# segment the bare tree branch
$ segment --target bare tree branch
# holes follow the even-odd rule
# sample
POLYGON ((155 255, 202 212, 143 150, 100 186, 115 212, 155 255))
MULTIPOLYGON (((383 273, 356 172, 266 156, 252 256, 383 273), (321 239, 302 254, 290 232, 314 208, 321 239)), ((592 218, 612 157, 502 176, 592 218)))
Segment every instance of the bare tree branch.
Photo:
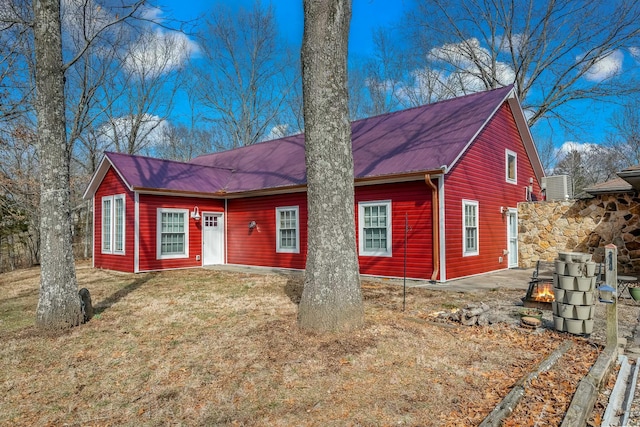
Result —
POLYGON ((278 36, 274 13, 271 7, 263 8, 257 1, 250 10, 241 9, 235 17, 227 10, 218 10, 207 24, 207 32, 202 36, 203 60, 198 70, 200 100, 210 111, 208 119, 215 123, 219 133, 219 148, 230 148, 258 143, 268 135, 269 129, 283 124, 285 111, 290 100, 289 95, 300 82, 293 59, 278 36))
POLYGON ((622 57, 628 48, 637 45, 640 35, 640 3, 625 0, 581 2, 566 0, 550 0, 543 2, 532 0, 459 1, 447 0, 416 0, 415 7, 407 16, 412 49, 430 60, 424 65, 446 73, 441 85, 460 92, 484 90, 514 83, 524 108, 532 114, 527 117, 531 126, 544 117, 553 117, 558 109, 579 100, 608 100, 640 91, 640 85, 634 84, 629 75, 621 76, 622 57))

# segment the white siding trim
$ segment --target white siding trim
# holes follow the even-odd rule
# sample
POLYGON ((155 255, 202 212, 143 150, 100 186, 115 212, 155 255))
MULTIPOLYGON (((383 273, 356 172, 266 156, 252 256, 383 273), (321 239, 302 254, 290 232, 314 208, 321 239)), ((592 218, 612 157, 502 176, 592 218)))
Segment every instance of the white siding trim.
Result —
POLYGON ((446 222, 445 195, 444 174, 438 177, 439 189, 438 193, 439 201, 439 206, 440 248, 440 282, 446 282, 447 278, 446 271, 446 222))
POLYGON ((156 231, 157 237, 157 259, 178 259, 189 258, 189 209, 162 208, 157 208, 157 227, 156 231), (162 234, 161 230, 162 226, 162 213, 184 213, 184 253, 163 255, 161 246, 162 234))
POLYGON ((505 149, 505 178, 507 183, 513 184, 517 184, 518 168, 517 153, 509 149, 505 149), (514 178, 509 178, 509 158, 510 156, 514 158, 514 178))
POLYGON ((93 205, 93 209, 92 216, 93 225, 92 232, 93 230, 92 243, 92 268, 95 268, 96 243, 96 237, 95 239, 96 231, 96 196, 92 197, 93 205))
POLYGON ((358 202, 358 234, 359 256, 367 256, 388 257, 392 257, 392 243, 393 245, 392 236, 392 204, 391 200, 383 200, 379 201, 358 202), (387 250, 365 250, 364 227, 364 214, 365 208, 370 206, 385 206, 387 213, 386 239, 387 245, 387 250))
POLYGON ((472 200, 462 199, 462 244, 463 250, 462 257, 471 256, 475 256, 479 255, 479 205, 478 201, 472 200), (466 234, 466 206, 475 206, 475 224, 476 234, 475 238, 476 248, 472 250, 467 249, 466 234))
POLYGON ((112 234, 113 252, 115 254, 119 254, 124 255, 126 251, 126 198, 124 194, 122 194, 113 196, 113 236, 112 234), (116 221, 117 216, 116 207, 116 200, 122 200, 122 223, 120 225, 122 229, 122 249, 118 250, 115 246, 116 246, 116 232, 117 234, 116 221))
POLYGON ((105 196, 101 198, 101 226, 100 230, 101 236, 101 253, 106 254, 113 254, 113 243, 112 239, 113 233, 113 196, 105 196), (108 231, 106 231, 105 221, 106 213, 108 211, 109 222, 108 226, 108 231), (109 207, 105 210, 105 203, 108 202, 109 207), (105 242, 109 244, 108 248, 106 248, 105 242), (104 236, 107 235, 107 238, 104 236))
POLYGON ((118 195, 105 196, 101 198, 101 226, 100 230, 101 242, 101 254, 120 255, 126 255, 126 199, 125 194, 116 194, 118 195), (122 226, 122 250, 116 250, 115 246, 116 244, 116 206, 116 200, 122 200, 123 214, 121 228, 122 226), (104 226, 105 211, 104 206, 105 201, 109 201, 109 249, 105 249, 104 226))
POLYGON ((276 253, 300 253, 300 223, 299 206, 286 206, 284 207, 276 207, 275 211, 276 221, 276 253), (296 243, 295 248, 281 248, 280 229, 280 213, 288 211, 295 211, 296 220, 295 235, 296 243))
POLYGON ((447 170, 451 170, 458 162, 466 152, 470 146, 487 126, 489 122, 493 119, 496 114, 508 99, 514 96, 516 90, 512 88, 505 96, 497 105, 494 109, 492 113, 488 116, 484 123, 479 127, 477 131, 470 139, 451 164, 447 165, 447 170))
POLYGON ((140 258, 139 249, 140 231, 139 222, 140 218, 139 193, 134 191, 134 273, 140 272, 139 271, 140 258))
POLYGON ((228 220, 228 201, 226 198, 224 201, 224 213, 225 217, 224 226, 224 261, 226 265, 228 262, 228 225, 227 226, 228 220))

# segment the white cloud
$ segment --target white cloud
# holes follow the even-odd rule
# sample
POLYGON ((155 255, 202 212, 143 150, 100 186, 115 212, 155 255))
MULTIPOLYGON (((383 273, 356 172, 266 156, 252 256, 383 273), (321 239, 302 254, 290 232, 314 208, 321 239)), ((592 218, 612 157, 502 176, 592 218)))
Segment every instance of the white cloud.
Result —
POLYGON ((192 54, 197 53, 199 49, 196 43, 189 39, 185 34, 178 32, 169 32, 158 30, 157 31, 145 33, 130 46, 128 53, 124 62, 125 69, 130 73, 137 74, 145 78, 153 78, 172 71, 180 67, 188 61, 192 54))
POLYGON ((108 9, 102 7, 94 1, 90 0, 62 0, 61 5, 61 12, 63 32, 69 35, 79 43, 85 43, 85 37, 90 38, 102 30, 109 23, 114 21, 115 17, 108 9))
POLYGON ((447 90, 446 83, 447 77, 441 72, 440 72, 427 67, 415 70, 411 72, 412 80, 412 84, 401 84, 396 88, 395 93, 396 97, 406 104, 413 105, 419 105, 433 102, 450 97, 447 90))
MULTIPOLYGON (((618 49, 607 54, 601 58, 587 70, 585 76, 586 80, 599 82, 612 77, 620 73, 622 69, 622 65, 624 57, 623 53, 618 49)), ((577 60, 581 59, 579 56, 577 60)))
POLYGON ((630 46, 629 51, 632 56, 636 61, 640 62, 640 47, 631 47, 630 46))
POLYGON ((282 138, 288 135, 289 125, 287 124, 280 124, 282 125, 277 125, 272 127, 269 133, 263 140, 264 141, 268 141, 270 140, 282 138))
MULTIPOLYGON (((127 151, 128 140, 135 122, 137 125, 138 117, 130 115, 111 119, 110 122, 101 126, 100 132, 103 137, 103 144, 108 150, 127 151)), ((145 114, 140 118, 137 141, 135 141, 135 153, 144 153, 151 148, 156 147, 162 142, 165 129, 168 127, 168 123, 157 115, 145 114)))
POLYGON ((518 53, 528 42, 528 35, 524 34, 517 33, 510 36, 510 43, 506 36, 503 35, 502 42, 500 46, 500 51, 504 53, 511 54, 511 47, 518 53))
POLYGON ((447 44, 431 49, 427 58, 436 64, 441 64, 450 69, 449 72, 427 67, 415 70, 411 73, 413 78, 412 85, 401 85, 396 91, 396 96, 403 101, 410 100, 413 105, 422 104, 474 92, 482 91, 486 89, 485 83, 480 76, 485 75, 494 75, 499 85, 505 86, 514 82, 515 78, 515 72, 508 64, 498 61, 494 64, 489 51, 481 46, 477 39, 472 38, 463 42, 447 44))
MULTIPOLYGON (((110 28, 105 34, 117 35, 121 40, 132 37, 140 31, 138 38, 130 42, 124 55, 124 69, 131 73, 145 76, 145 78, 156 77, 174 70, 180 67, 199 51, 198 45, 183 33, 176 31, 168 31, 159 27, 154 30, 151 25, 143 21, 137 21, 135 25, 137 31, 129 31, 128 26, 118 25, 110 28)), ((107 7, 103 7, 94 0, 62 0, 62 22, 66 43, 72 52, 85 43, 85 37, 91 37, 104 29, 106 25, 115 21, 118 17, 107 7)), ((164 21, 162 8, 146 6, 139 10, 139 16, 146 20, 159 23, 164 21)), ((100 49, 99 42, 95 48, 100 49)))
POLYGON ((474 37, 463 42, 446 44, 436 48, 432 48, 428 56, 431 60, 444 62, 456 65, 461 68, 468 68, 474 65, 473 64, 472 57, 478 58, 482 63, 488 56, 488 51, 480 47, 480 42, 474 37))
POLYGON ((162 9, 156 7, 150 6, 145 6, 142 11, 142 17, 145 19, 155 22, 161 22, 165 19, 163 17, 163 13, 162 9))
MULTIPOLYGON (((462 95, 486 90, 486 85, 480 76, 485 75, 494 75, 498 86, 506 86, 515 82, 515 71, 506 63, 498 61, 494 62, 489 51, 481 46, 477 39, 472 38, 463 42, 447 44, 431 49, 427 58, 436 66, 416 69, 411 72, 411 83, 388 81, 378 81, 370 79, 366 81, 366 85, 389 93, 393 91, 393 95, 404 105, 421 105, 462 95)), ((516 36, 516 41, 522 39, 516 36)))
POLYGON ((490 53, 488 50, 480 46, 480 42, 476 38, 472 38, 460 43, 446 44, 440 47, 432 49, 430 52, 429 58, 437 62, 442 62, 453 65, 455 69, 447 78, 448 82, 445 83, 447 87, 454 87, 456 82, 463 93, 485 90, 486 87, 480 76, 483 75, 495 75, 495 78, 499 84, 505 86, 512 83, 515 79, 515 72, 508 64, 498 61, 494 62, 490 53), (494 67, 493 72, 490 70, 494 67))
POLYGON ((561 147, 557 149, 558 154, 563 155, 576 151, 582 153, 586 153, 591 151, 598 147, 598 144, 588 143, 583 143, 571 141, 566 141, 568 142, 563 143, 561 147))

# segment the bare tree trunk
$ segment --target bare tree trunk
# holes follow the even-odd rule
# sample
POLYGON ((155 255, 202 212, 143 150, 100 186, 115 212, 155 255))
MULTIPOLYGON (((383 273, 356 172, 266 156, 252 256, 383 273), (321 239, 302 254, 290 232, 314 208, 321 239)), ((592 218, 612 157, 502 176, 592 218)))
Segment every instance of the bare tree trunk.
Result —
POLYGON ((301 328, 319 331, 337 331, 354 329, 363 326, 364 318, 355 236, 353 166, 347 87, 347 54, 348 36, 351 13, 351 0, 304 0, 304 33, 302 49, 303 77, 303 87, 308 193, 308 252, 304 288, 299 308, 298 323, 301 328))
POLYGON ((8 237, 8 255, 9 259, 10 271, 14 271, 16 269, 15 254, 15 243, 14 236, 15 235, 11 234, 8 237))
POLYGON ((38 153, 41 169, 40 177, 41 199, 40 207, 41 211, 40 226, 42 243, 40 296, 36 314, 36 325, 41 328, 54 329, 63 329, 78 325, 83 320, 76 278, 72 245, 71 215, 70 208, 69 152, 66 137, 65 118, 64 73, 62 58, 62 48, 60 6, 60 0, 34 0, 34 16, 36 107, 38 134, 38 153))

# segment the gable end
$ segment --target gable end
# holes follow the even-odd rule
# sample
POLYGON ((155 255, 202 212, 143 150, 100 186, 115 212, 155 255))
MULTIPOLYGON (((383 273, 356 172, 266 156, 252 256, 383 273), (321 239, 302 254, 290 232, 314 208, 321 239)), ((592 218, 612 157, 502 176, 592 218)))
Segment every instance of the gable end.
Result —
POLYGON ((127 181, 117 168, 113 164, 106 155, 105 155, 101 161, 83 195, 83 200, 88 200, 93 198, 109 169, 109 168, 113 168, 118 175, 129 191, 133 191, 131 184, 127 182, 127 181))

